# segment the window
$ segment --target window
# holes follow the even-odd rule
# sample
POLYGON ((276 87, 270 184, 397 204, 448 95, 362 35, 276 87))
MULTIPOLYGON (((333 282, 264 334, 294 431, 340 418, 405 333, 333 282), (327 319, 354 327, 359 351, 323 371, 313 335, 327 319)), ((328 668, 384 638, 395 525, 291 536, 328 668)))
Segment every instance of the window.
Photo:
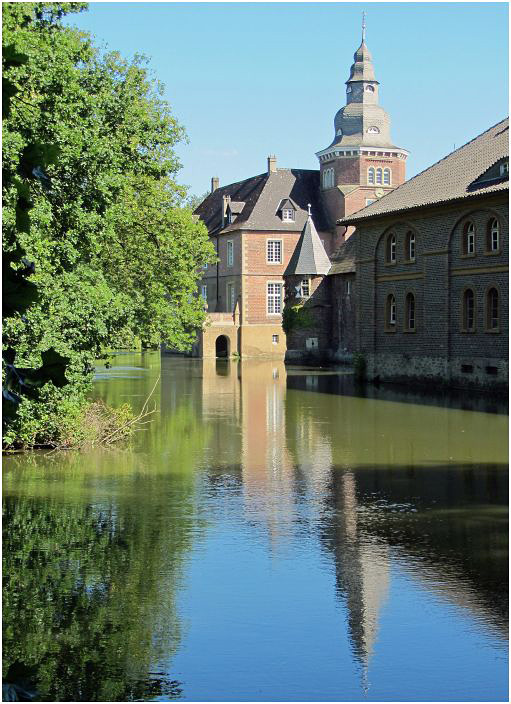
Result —
POLYGON ((496 288, 493 287, 488 290, 486 297, 486 330, 489 331, 495 332, 499 331, 499 294, 496 288))
POLYGON ((294 209, 287 208, 282 210, 282 220, 285 222, 294 222, 295 218, 295 213, 294 209))
POLYGON ((267 313, 271 315, 277 314, 281 313, 281 283, 267 283, 267 313))
POLYGON ((495 217, 489 221, 488 225, 487 236, 487 252, 498 252, 500 248, 500 227, 499 222, 495 217))
POLYGON ((231 267, 232 265, 233 267, 233 241, 227 241, 227 266, 231 267))
POLYGON ((267 263, 276 264, 282 264, 282 240, 267 240, 267 263))
POLYGON ((383 182, 383 170, 380 168, 379 167, 376 171, 376 183, 378 184, 382 184, 383 182))
POLYGON ((342 130, 340 127, 336 132, 336 136, 342 136, 343 132, 342 134, 342 130))
POLYGON ((392 264, 396 263, 396 236, 393 234, 389 234, 386 241, 386 263, 392 264))
POLYGON ((330 169, 326 169, 323 173, 323 188, 328 189, 326 188, 330 188, 334 186, 334 172, 333 168, 328 168, 330 169))
POLYGON ((272 343, 274 344, 278 344, 279 342, 279 336, 278 334, 274 334, 273 336, 272 334, 272 343))
POLYGON ((235 288, 233 283, 227 283, 227 308, 228 312, 233 312, 235 307, 235 288))
POLYGON ((208 300, 208 289, 207 285, 202 285, 201 288, 201 294, 204 301, 207 302, 208 300))
POLYGON ((471 289, 466 289, 463 294, 462 315, 462 331, 467 332, 475 332, 475 300, 474 291, 471 289))
POLYGON ((302 298, 308 298, 310 295, 310 282, 308 278, 301 280, 300 289, 300 293, 302 298))
POLYGON ((374 92, 375 90, 374 86, 370 85, 366 85, 365 87, 365 91, 370 92, 374 92))
POLYGON ((375 169, 372 167, 371 166, 368 170, 368 184, 370 185, 374 185, 375 183, 375 169))
POLYGON ((229 209, 227 212, 227 220, 228 224, 232 224, 233 220, 233 216, 231 211, 229 209))
POLYGON ((414 262, 416 255, 416 245, 415 232, 409 231, 406 236, 405 254, 405 258, 410 262, 414 262))
POLYGON ((350 279, 346 280, 346 294, 347 296, 351 295, 352 287, 352 283, 350 279))
POLYGON ((367 207, 369 205, 370 205, 375 202, 376 199, 366 199, 365 203, 367 207))
POLYGON ((500 165, 500 176, 508 176, 509 170, 509 163, 510 162, 506 161, 500 165))
POLYGON ((375 126, 371 126, 367 129, 367 133, 372 134, 379 134, 380 132, 379 128, 375 126))
POLYGON ((406 297, 405 306, 406 313, 405 322, 407 331, 415 331, 416 327, 415 297, 412 293, 408 293, 406 297))
POLYGON ((347 93, 351 93, 352 92, 352 88, 351 85, 348 85, 346 91, 347 93))
POLYGON ((385 317, 385 325, 387 330, 395 331, 396 323, 396 303, 394 294, 388 295, 386 300, 385 317))
POLYGON ((475 255, 475 225, 471 222, 467 222, 463 228, 462 249, 462 254, 466 256, 467 255, 475 255))
POLYGON ((389 168, 385 168, 383 172, 383 181, 384 185, 390 185, 391 183, 391 171, 389 168))

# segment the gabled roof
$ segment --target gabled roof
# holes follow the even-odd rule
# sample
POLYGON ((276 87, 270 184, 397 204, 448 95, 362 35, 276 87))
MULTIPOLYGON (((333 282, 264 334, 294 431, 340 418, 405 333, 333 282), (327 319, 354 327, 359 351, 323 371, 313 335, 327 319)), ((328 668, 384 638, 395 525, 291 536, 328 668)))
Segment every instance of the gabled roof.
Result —
POLYGON ((210 234, 226 233, 241 229, 245 230, 294 231, 303 229, 308 216, 308 204, 311 204, 319 230, 329 230, 320 201, 320 182, 318 170, 287 169, 277 169, 277 172, 266 173, 217 189, 207 197, 194 211, 206 225, 210 234), (223 196, 231 196, 231 202, 244 202, 245 206, 233 223, 222 228, 223 196), (283 199, 290 199, 296 209, 295 222, 283 222, 278 209, 283 199))
POLYGON ((362 222, 369 218, 475 196, 508 189, 508 177, 490 182, 481 182, 479 188, 475 182, 498 161, 509 156, 509 130, 507 118, 403 184, 380 199, 357 212, 338 221, 339 224, 353 224, 362 222))
POLYGON ((328 274, 329 275, 352 273, 356 273, 356 254, 357 232, 356 230, 348 239, 341 243, 331 257, 332 264, 328 274))
POLYGON ((296 274, 307 275, 313 275, 317 274, 324 275, 328 273, 331 263, 318 234, 311 216, 309 215, 305 224, 299 240, 296 246, 289 263, 285 271, 284 275, 292 275, 296 274))

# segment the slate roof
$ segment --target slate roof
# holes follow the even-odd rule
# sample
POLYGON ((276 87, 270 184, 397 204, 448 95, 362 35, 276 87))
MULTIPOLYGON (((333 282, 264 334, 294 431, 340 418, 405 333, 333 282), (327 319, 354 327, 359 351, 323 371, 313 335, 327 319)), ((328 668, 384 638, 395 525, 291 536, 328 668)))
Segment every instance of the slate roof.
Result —
POLYGON ((229 205, 230 209, 233 214, 237 214, 241 213, 245 205, 245 202, 241 201, 234 201, 230 200, 229 205))
POLYGON ((319 274, 324 275, 328 273, 331 263, 318 234, 311 216, 309 216, 306 222, 300 237, 286 269, 284 275, 292 275, 296 274, 309 275, 319 274))
POLYGON ((210 234, 226 233, 241 229, 246 230, 295 231, 302 230, 308 217, 308 203, 312 208, 312 212, 319 230, 329 230, 320 202, 320 179, 318 170, 288 169, 278 169, 274 172, 261 174, 236 183, 219 188, 207 196, 194 212, 205 224, 210 234), (231 196, 231 202, 244 202, 245 205, 233 223, 222 228, 223 196, 231 196), (279 204, 289 197, 296 206, 295 222, 283 222, 278 212, 279 204))
POLYGON ((353 224, 362 222, 368 218, 471 197, 492 192, 507 190, 509 185, 508 176, 484 182, 480 177, 499 161, 509 156, 509 130, 508 119, 505 119, 406 182, 377 201, 353 214, 339 220, 338 224, 353 224))
POLYGON ((331 257, 332 263, 328 275, 351 273, 356 273, 356 257, 357 231, 355 231, 348 239, 341 243, 331 257))

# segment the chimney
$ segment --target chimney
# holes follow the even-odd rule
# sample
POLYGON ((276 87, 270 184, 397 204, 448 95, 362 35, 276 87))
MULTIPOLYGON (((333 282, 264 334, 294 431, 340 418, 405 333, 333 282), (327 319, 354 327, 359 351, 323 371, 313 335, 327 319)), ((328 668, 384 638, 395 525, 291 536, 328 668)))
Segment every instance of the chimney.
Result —
POLYGON ((277 160, 275 155, 269 155, 267 159, 268 170, 268 174, 277 172, 277 160))
POLYGON ((211 180, 211 194, 219 188, 219 177, 212 177, 211 180))

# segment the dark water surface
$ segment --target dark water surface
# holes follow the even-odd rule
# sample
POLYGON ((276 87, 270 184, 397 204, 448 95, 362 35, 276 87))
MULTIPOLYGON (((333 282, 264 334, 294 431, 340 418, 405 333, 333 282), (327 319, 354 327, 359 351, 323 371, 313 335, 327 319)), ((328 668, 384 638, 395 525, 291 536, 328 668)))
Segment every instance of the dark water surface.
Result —
POLYGON ((346 373, 285 366, 278 362, 239 362, 186 360, 150 354, 117 356, 115 368, 98 370, 96 393, 108 403, 141 406, 160 373, 154 420, 126 447, 83 453, 26 455, 4 460, 4 669, 31 668, 42 699, 58 701, 216 701, 507 701, 508 531, 507 412, 497 403, 481 397, 427 395, 371 387, 361 394, 346 373))

